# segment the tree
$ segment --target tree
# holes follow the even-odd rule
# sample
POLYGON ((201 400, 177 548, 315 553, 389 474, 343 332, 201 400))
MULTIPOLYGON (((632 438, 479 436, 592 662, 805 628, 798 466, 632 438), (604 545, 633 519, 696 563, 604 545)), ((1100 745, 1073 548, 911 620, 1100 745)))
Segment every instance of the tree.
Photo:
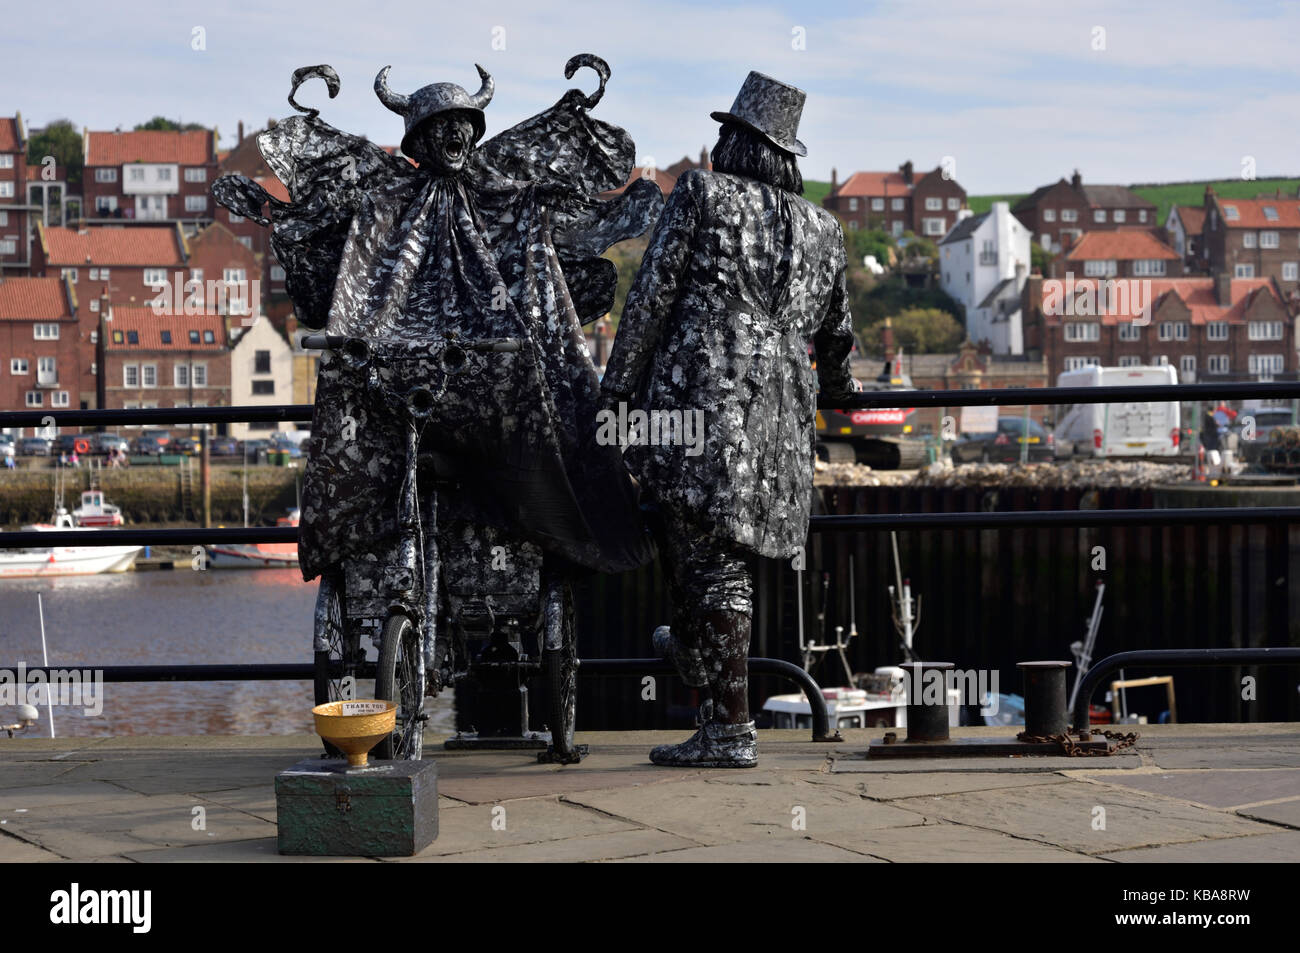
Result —
POLYGON ((30 165, 40 167, 47 156, 53 156, 57 169, 64 170, 69 187, 80 186, 84 161, 81 134, 69 119, 58 119, 51 122, 41 132, 29 138, 27 160, 30 165))
POLYGON ((182 125, 178 121, 174 121, 162 116, 156 116, 147 122, 133 127, 137 131, 192 131, 205 130, 206 127, 198 123, 189 123, 182 125))
POLYGON ((909 233, 907 242, 903 252, 905 260, 912 261, 927 260, 933 265, 937 265, 939 255, 936 243, 927 238, 916 236, 909 233))
POLYGON ((895 248, 894 240, 886 231, 878 229, 854 229, 844 228, 846 253, 849 261, 850 268, 861 267, 865 256, 873 255, 877 262, 884 267, 889 267, 891 250, 895 248))
MULTIPOLYGON (((955 351, 961 343, 965 333, 962 327, 950 313, 934 308, 913 308, 904 310, 893 316, 891 322, 895 347, 901 347, 911 353, 939 353, 955 351)), ((883 338, 884 320, 882 319, 867 326, 862 334, 864 347, 868 353, 884 353, 883 338)))
POLYGON ((1036 242, 1031 242, 1031 268, 1038 270, 1040 274, 1047 276, 1050 271, 1050 267, 1054 257, 1051 252, 1043 248, 1036 242))

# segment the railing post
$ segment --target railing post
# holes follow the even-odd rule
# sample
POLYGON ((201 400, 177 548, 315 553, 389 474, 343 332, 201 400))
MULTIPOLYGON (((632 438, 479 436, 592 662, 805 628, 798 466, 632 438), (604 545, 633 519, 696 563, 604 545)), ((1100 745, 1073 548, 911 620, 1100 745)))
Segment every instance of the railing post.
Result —
POLYGON ((200 434, 201 450, 201 473, 202 515, 204 528, 211 528, 211 485, 209 435, 208 428, 204 427, 200 434))

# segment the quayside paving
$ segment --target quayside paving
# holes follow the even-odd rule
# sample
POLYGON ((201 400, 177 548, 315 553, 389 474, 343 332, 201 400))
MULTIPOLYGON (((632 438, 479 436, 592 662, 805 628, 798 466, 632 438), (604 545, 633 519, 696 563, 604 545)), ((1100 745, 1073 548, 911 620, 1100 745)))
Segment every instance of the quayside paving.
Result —
MULTIPOLYGON (((867 761, 862 752, 881 731, 846 731, 843 744, 815 744, 802 731, 761 731, 759 767, 751 770, 673 770, 647 763, 650 746, 683 738, 684 732, 579 732, 593 753, 577 766, 539 765, 528 751, 446 752, 431 734, 425 754, 438 760, 440 836, 417 857, 400 859, 330 858, 345 862, 550 861, 1137 862, 1300 862, 1300 724, 1141 726, 1137 747, 1108 758, 1000 758, 867 761)), ((320 748, 314 735, 261 737, 140 737, 85 739, 0 738, 0 862, 42 861, 167 862, 314 862, 276 853, 274 775, 320 748)), ((954 737, 1008 737, 1006 728, 954 729, 954 737)))

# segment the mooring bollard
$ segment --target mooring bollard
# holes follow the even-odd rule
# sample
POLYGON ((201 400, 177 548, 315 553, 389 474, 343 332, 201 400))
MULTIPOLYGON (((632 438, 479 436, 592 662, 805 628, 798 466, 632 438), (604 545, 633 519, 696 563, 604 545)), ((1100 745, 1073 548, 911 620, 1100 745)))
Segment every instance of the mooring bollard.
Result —
POLYGON ((1072 667, 1072 663, 1064 661, 1031 661, 1017 663, 1023 674, 1024 691, 1025 735, 1032 737, 1058 736, 1064 734, 1068 727, 1066 683, 1068 670, 1072 667))
POLYGON ((907 726, 906 742, 923 742, 948 741, 949 735, 948 672, 955 668, 952 662, 910 662, 899 666, 906 672, 907 690, 906 706, 907 726), (934 686, 937 682, 938 703, 926 702, 927 698, 934 699, 934 686))

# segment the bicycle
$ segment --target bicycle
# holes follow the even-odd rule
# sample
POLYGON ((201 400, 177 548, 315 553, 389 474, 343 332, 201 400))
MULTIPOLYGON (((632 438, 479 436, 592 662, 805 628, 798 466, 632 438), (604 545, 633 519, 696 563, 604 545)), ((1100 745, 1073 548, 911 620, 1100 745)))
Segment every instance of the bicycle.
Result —
POLYGON ((458 447, 445 437, 456 425, 440 415, 448 389, 475 372, 475 364, 491 355, 512 354, 524 362, 532 355, 519 338, 499 338, 468 341, 449 335, 418 341, 385 340, 370 342, 358 337, 318 334, 303 337, 303 348, 333 351, 339 357, 345 390, 378 411, 391 410, 404 437, 395 539, 382 542, 364 558, 348 559, 334 571, 322 574, 314 622, 315 671, 314 692, 317 704, 354 696, 357 679, 371 674, 363 641, 367 636, 379 655, 373 669, 376 698, 398 702, 395 730, 375 751, 380 759, 419 759, 423 753, 424 698, 470 678, 543 676, 547 687, 550 736, 539 761, 575 764, 586 752, 573 742, 577 667, 571 591, 561 575, 542 571, 541 550, 526 543, 514 547, 525 566, 493 591, 472 563, 454 550, 468 536, 480 549, 508 536, 507 531, 460 521, 439 545, 438 488, 448 489, 465 476, 456 465, 458 447), (539 660, 524 650, 528 635, 537 637, 539 660), (456 559, 443 559, 443 547, 456 559))

